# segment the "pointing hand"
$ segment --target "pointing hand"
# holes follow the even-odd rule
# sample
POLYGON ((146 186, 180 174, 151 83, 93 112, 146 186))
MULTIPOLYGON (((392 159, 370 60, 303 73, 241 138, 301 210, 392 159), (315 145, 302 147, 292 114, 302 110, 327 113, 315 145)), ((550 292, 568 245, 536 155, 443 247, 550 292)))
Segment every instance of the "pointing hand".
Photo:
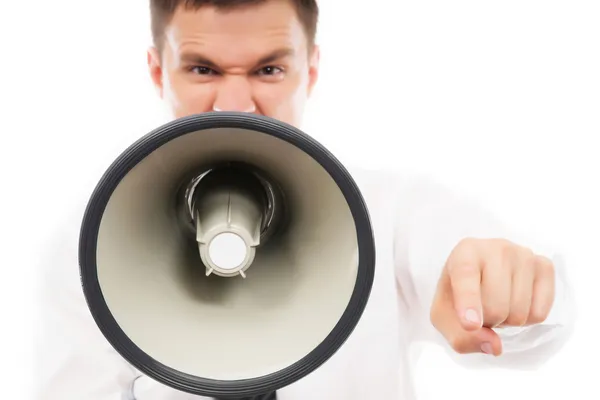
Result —
POLYGON ((530 250, 503 239, 465 239, 454 248, 449 257, 439 280, 430 315, 432 324, 445 338, 456 352, 461 354, 482 352, 499 356, 502 352, 502 344, 499 337, 491 328, 506 326, 522 326, 541 323, 547 318, 554 301, 555 287, 554 267, 551 261, 543 256, 536 255, 530 250))

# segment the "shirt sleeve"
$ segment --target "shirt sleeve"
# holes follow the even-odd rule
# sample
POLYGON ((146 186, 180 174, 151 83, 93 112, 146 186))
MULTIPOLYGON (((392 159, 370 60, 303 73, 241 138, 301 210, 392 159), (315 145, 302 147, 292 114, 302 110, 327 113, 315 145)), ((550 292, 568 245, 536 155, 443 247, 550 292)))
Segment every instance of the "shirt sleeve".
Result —
POLYGON ((544 245, 510 231, 491 214, 471 201, 460 197, 444 186, 424 177, 401 180, 394 197, 396 214, 394 222, 394 260, 400 299, 410 317, 413 342, 432 342, 441 345, 456 363, 468 368, 499 367, 517 369, 536 369, 556 354, 564 345, 572 333, 575 317, 573 293, 566 272, 566 266, 563 254, 552 246, 544 245), (503 353, 499 358, 483 354, 459 354, 454 351, 430 322, 430 310, 439 278, 447 258, 456 244, 465 237, 494 238, 504 238, 527 247, 553 260, 556 272, 556 296, 549 317, 541 324, 523 328, 505 328, 495 329, 503 342, 503 353))
POLYGON ((112 347, 100 332, 89 311, 80 284, 78 262, 78 246, 79 222, 76 217, 60 235, 56 235, 48 251, 41 260, 40 272, 39 309, 37 335, 36 366, 38 370, 36 399, 45 400, 126 400, 133 399, 131 394, 134 380, 139 375, 112 347))

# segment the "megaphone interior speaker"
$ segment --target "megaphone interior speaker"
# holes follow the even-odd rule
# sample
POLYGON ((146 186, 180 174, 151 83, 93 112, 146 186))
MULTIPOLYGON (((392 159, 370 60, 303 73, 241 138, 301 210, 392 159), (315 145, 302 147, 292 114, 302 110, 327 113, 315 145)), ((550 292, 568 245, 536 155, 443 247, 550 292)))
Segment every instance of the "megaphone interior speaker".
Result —
POLYGON ((88 204, 81 227, 79 254, 82 285, 88 306, 101 332, 121 356, 147 376, 178 390, 202 396, 239 397, 258 395, 287 386, 315 370, 340 348, 357 324, 367 303, 374 277, 375 245, 367 207, 354 178, 328 150, 298 129, 271 118, 249 114, 216 112, 189 116, 171 121, 141 138, 116 159, 99 182, 88 204))

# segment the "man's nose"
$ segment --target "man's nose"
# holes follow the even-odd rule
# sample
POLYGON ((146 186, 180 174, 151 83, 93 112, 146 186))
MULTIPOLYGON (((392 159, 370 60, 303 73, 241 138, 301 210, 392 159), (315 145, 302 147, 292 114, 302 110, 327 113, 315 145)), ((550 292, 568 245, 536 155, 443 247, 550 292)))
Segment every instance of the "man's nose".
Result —
POLYGON ((219 85, 213 107, 213 111, 226 111, 245 112, 252 113, 256 112, 256 106, 253 99, 251 84, 245 77, 235 76, 233 77, 229 76, 222 80, 219 85))

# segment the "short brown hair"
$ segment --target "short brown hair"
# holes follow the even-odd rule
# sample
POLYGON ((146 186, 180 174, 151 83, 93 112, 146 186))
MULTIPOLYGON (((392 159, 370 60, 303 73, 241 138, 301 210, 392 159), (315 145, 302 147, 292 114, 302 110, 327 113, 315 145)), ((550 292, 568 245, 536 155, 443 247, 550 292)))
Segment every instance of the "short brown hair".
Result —
MULTIPOLYGON (((230 9, 238 7, 262 3, 267 0, 150 0, 151 33, 153 41, 156 47, 161 48, 165 27, 167 26, 178 7, 184 7, 188 9, 196 10, 203 6, 213 6, 222 9, 230 9)), ((291 1, 295 7, 300 21, 304 27, 310 46, 314 45, 316 34, 319 10, 317 4, 317 0, 283 0, 286 1, 291 1)))

